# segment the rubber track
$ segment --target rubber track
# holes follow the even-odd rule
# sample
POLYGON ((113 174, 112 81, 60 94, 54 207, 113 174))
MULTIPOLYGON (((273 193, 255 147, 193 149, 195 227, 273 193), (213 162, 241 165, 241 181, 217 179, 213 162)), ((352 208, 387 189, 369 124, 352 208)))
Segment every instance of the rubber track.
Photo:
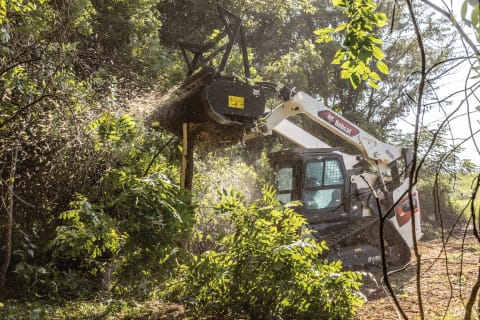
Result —
MULTIPOLYGON (((378 239, 374 244, 364 240, 365 236, 369 234, 364 231, 369 232, 374 225, 380 223, 380 218, 371 216, 368 217, 364 217, 352 219, 341 229, 323 236, 320 235, 316 232, 312 233, 320 240, 324 240, 331 251, 333 251, 339 246, 341 246, 342 242, 350 238, 360 235, 363 239, 357 243, 365 242, 376 247, 380 250, 378 239)), ((397 244, 401 246, 400 256, 400 260, 394 263, 391 261, 387 261, 390 270, 402 268, 410 262, 411 258, 411 253, 407 244, 390 222, 385 221, 384 226, 384 238, 389 245, 393 245, 397 244)), ((378 238, 378 234, 371 236, 374 238, 378 238)), ((384 249, 388 252, 388 247, 384 249)))

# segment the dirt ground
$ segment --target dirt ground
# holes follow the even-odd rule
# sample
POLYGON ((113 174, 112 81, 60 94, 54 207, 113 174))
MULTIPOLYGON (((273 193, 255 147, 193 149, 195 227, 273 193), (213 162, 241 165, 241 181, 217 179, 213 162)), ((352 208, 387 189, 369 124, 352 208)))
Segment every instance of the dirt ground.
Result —
MULTIPOLYGON (((444 247, 441 240, 435 240, 419 243, 421 274, 420 290, 424 308, 425 319, 463 319, 465 312, 465 306, 470 296, 471 291, 480 271, 480 246, 471 233, 464 241, 462 234, 450 237, 444 247)), ((399 319, 393 302, 380 283, 381 275, 375 273, 375 278, 378 283, 378 287, 374 280, 365 280, 365 286, 362 291, 367 297, 368 301, 358 312, 357 320, 374 320, 399 319)), ((403 311, 409 319, 419 319, 420 315, 417 291, 416 270, 417 264, 413 256, 411 265, 404 270, 390 276, 389 280, 403 311)), ((480 308, 478 295, 472 314, 472 319, 479 319, 480 308)))

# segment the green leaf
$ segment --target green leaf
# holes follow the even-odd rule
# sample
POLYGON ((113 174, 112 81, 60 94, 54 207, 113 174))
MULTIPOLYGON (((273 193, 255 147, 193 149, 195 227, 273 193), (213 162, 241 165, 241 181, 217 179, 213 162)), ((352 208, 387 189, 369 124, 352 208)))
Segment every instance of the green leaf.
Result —
POLYGON ((371 52, 363 48, 362 48, 359 53, 358 58, 365 63, 369 63, 368 62, 371 58, 371 52))
POLYGON ((377 37, 376 37, 372 35, 368 37, 370 38, 369 39, 372 43, 379 44, 381 44, 379 45, 383 44, 383 41, 377 37))
POLYGON ((334 6, 339 6, 344 5, 344 1, 342 0, 333 0, 332 3, 334 6))
POLYGON ((345 23, 340 24, 338 27, 337 26, 334 30, 334 32, 336 32, 343 31, 347 26, 347 24, 345 23))
POLYGON ((478 5, 475 5, 472 14, 472 24, 475 28, 477 27, 479 23, 480 13, 480 4, 476 4, 478 5))
POLYGON ((351 62, 352 61, 348 60, 346 61, 341 65, 341 69, 348 69, 350 66, 351 62))
POLYGON ((378 84, 373 81, 374 80, 369 79, 368 82, 369 86, 373 88, 378 90, 379 88, 378 84))
POLYGON ((372 51, 373 55, 376 59, 380 60, 384 58, 384 54, 382 50, 378 47, 376 46, 372 46, 372 51))
POLYGON ((389 69, 387 65, 383 62, 382 61, 378 61, 376 65, 378 70, 382 73, 385 74, 389 74, 389 69))
POLYGON ((363 74, 368 73, 370 70, 368 66, 364 63, 363 62, 359 62, 355 67, 354 69, 356 73, 363 74))
POLYGON ((462 5, 461 10, 461 16, 462 20, 465 20, 468 6, 468 0, 465 0, 462 5))
POLYGON ((339 64, 343 61, 345 57, 345 52, 341 49, 337 51, 332 62, 332 64, 339 64))
POLYGON ((6 16, 7 13, 6 8, 6 0, 0 0, 0 25, 2 25, 6 16))
POLYGON ((373 71, 371 72, 370 72, 369 76, 372 80, 377 81, 381 81, 381 80, 380 76, 375 72, 373 71))
POLYGON ((377 13, 376 12, 375 17, 377 21, 377 26, 381 27, 385 26, 387 19, 385 14, 383 13, 377 13))
POLYGON ((354 73, 354 74, 351 75, 350 80, 353 87, 355 89, 357 88, 361 81, 361 79, 358 75, 354 73))
POLYGON ((331 28, 321 28, 323 29, 318 29, 314 31, 314 34, 317 35, 317 39, 316 42, 319 43, 326 43, 331 41, 332 39, 331 34, 333 31, 333 29, 331 28))

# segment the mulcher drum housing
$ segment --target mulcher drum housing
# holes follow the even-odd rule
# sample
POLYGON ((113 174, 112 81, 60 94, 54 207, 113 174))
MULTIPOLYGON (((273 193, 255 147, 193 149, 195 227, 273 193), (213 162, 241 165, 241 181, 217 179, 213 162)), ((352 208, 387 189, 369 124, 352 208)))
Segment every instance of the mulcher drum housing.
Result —
POLYGON ((194 138, 196 144, 206 143, 210 148, 234 144, 241 140, 246 129, 254 126, 258 118, 264 113, 265 105, 265 96, 261 88, 249 84, 235 78, 219 77, 213 69, 204 68, 188 78, 180 85, 173 88, 162 98, 147 121, 148 123, 159 122, 161 127, 182 138, 182 125, 188 122, 190 130, 189 136, 194 138))

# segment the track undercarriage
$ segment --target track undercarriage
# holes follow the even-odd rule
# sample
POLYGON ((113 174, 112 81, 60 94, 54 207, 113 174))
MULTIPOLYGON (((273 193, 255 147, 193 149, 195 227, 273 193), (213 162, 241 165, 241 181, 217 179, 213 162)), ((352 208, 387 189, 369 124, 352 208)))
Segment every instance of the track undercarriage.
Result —
POLYGON ((407 244, 389 221, 385 220, 383 224, 383 233, 380 227, 380 219, 376 217, 361 217, 357 218, 351 218, 342 222, 337 222, 329 228, 318 231, 318 226, 312 225, 313 235, 320 241, 324 240, 329 248, 324 257, 331 261, 341 260, 345 268, 354 269, 376 270, 382 268, 382 260, 385 259, 386 266, 388 270, 395 270, 403 267, 410 261, 411 255, 410 250, 407 244), (380 240, 383 236, 383 249, 380 240))

